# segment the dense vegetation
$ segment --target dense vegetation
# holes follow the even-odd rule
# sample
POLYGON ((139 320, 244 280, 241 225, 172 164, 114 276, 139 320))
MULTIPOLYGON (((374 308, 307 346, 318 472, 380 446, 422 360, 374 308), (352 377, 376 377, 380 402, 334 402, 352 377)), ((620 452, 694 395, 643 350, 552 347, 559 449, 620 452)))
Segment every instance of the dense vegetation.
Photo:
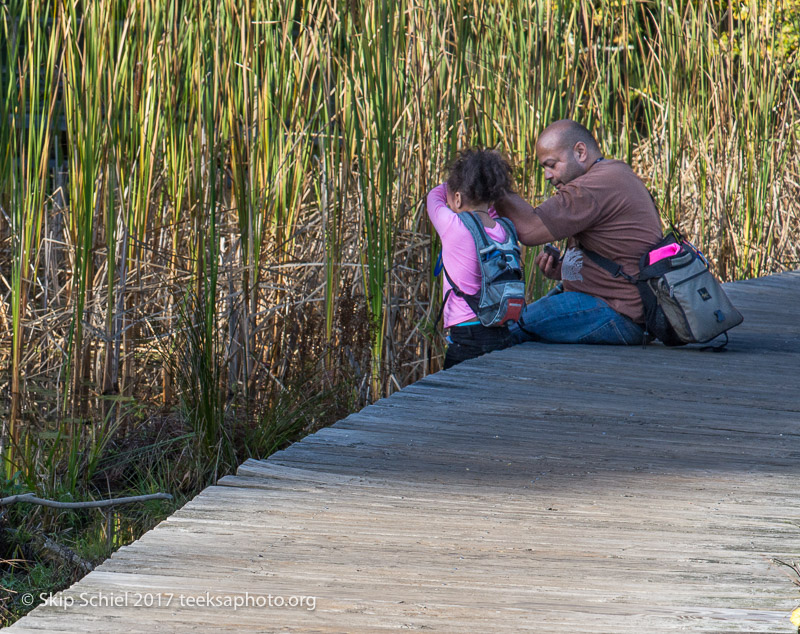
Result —
MULTIPOLYGON (((0 0, 0 303, 3 409, 1 496, 28 491, 59 500, 81 500, 163 490, 176 495, 175 505, 249 456, 265 456, 294 438, 440 368, 443 349, 432 322, 441 292, 432 272, 436 246, 421 203, 455 148, 475 144, 501 148, 515 161, 518 189, 533 202, 548 194, 532 150, 539 130, 554 119, 574 117, 596 131, 607 154, 630 161, 650 186, 665 215, 694 237, 726 280, 798 267, 800 244, 798 53, 800 22, 797 0, 579 0, 512 2, 489 0, 288 0, 281 2, 246 0, 0 0)), ((104 511, 60 511, 18 504, 0 510, 0 620, 25 611, 14 592, 55 589, 145 530, 174 507, 161 501, 104 511)), ((531 275, 531 296, 541 293, 544 281, 531 275)))

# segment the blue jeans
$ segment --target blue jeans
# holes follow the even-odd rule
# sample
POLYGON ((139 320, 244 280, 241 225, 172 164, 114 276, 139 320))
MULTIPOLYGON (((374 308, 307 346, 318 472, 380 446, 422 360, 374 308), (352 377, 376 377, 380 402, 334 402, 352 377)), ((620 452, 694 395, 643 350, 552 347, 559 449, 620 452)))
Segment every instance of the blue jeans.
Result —
POLYGON ((615 311, 604 300, 579 292, 563 292, 550 294, 525 307, 519 322, 509 327, 514 343, 522 343, 528 341, 540 341, 552 343, 566 343, 632 345, 641 344, 643 339, 643 328, 627 317, 615 311))

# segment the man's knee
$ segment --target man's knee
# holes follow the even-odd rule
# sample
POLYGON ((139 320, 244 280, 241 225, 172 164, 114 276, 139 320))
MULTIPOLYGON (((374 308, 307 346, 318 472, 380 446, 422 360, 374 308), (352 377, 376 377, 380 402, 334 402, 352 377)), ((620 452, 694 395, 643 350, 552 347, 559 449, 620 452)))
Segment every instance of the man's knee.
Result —
POLYGON ((567 292, 555 295, 546 296, 527 306, 518 325, 512 329, 515 344, 527 341, 544 341, 554 343, 633 344, 641 340, 640 328, 627 318, 616 312, 603 300, 586 294, 574 292, 567 292))

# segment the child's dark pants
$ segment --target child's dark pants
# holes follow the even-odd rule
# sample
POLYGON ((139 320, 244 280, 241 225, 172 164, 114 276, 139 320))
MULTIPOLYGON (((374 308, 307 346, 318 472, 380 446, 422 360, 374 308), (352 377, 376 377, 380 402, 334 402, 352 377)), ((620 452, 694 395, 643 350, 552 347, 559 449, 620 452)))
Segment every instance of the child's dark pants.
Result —
POLYGON ((489 352, 509 347, 513 343, 507 326, 495 327, 487 327, 480 325, 466 325, 464 326, 452 326, 449 330, 449 343, 445 357, 444 369, 447 369, 463 361, 477 357, 489 352))

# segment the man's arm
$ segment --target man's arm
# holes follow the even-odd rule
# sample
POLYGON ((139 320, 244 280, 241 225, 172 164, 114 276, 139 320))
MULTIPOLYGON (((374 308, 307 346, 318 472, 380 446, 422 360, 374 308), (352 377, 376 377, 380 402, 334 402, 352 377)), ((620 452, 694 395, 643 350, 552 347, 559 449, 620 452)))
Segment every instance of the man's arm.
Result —
POLYGON ((539 245, 554 241, 554 237, 544 224, 532 206, 516 194, 509 194, 495 202, 495 208, 500 215, 509 219, 514 225, 522 243, 529 246, 539 245))

